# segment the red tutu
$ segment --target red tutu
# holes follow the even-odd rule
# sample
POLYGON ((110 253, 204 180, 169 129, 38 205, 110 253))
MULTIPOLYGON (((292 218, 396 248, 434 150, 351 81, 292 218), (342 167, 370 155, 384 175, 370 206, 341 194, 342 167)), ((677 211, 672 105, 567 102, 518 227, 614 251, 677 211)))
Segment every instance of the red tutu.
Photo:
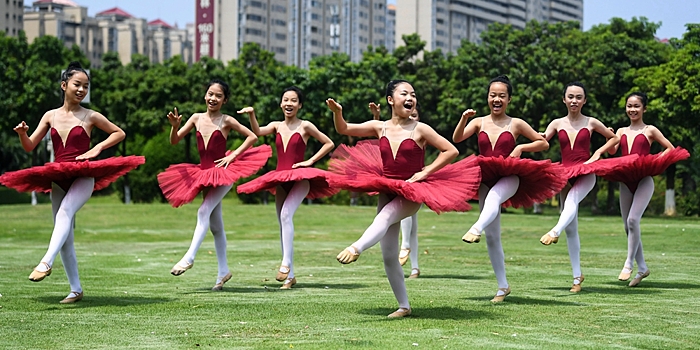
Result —
POLYGON ((286 170, 273 170, 251 181, 237 187, 238 193, 245 193, 249 194, 265 190, 275 194, 277 186, 290 187, 286 189, 290 191, 292 183, 307 179, 310 183, 310 190, 306 197, 309 199, 324 198, 335 194, 340 191, 329 186, 328 178, 330 174, 329 172, 315 168, 297 168, 286 170))
POLYGON ((568 178, 563 175, 565 170, 559 163, 553 163, 549 160, 544 160, 538 161, 524 158, 502 157, 492 157, 478 156, 478 160, 482 176, 482 183, 492 188, 499 179, 509 176, 518 175, 520 182, 517 192, 510 198, 501 205, 505 208, 510 207, 518 208, 523 207, 529 207, 536 203, 541 203, 559 193, 566 184, 568 178))
POLYGON ((679 161, 689 158, 690 155, 688 151, 681 147, 677 147, 663 154, 654 154, 642 155, 632 162, 618 168, 602 176, 604 178, 609 181, 620 182, 632 185, 635 188, 630 188, 633 192, 640 180, 647 176, 654 176, 662 174, 670 165, 679 161))
POLYGON ((481 178, 476 157, 471 156, 452 164, 446 166, 419 182, 407 182, 402 179, 386 178, 383 174, 382 161, 379 147, 374 142, 360 142, 352 148, 341 144, 333 153, 329 169, 334 174, 330 179, 331 186, 358 192, 378 192, 395 194, 417 203, 425 203, 429 208, 438 213, 449 211, 468 211, 472 207, 466 202, 477 193, 481 178))
POLYGON ((145 162, 145 158, 141 156, 127 156, 125 157, 113 157, 105 159, 92 161, 62 162, 54 162, 21 170, 4 173, 0 178, 0 183, 21 192, 51 192, 52 183, 56 183, 66 191, 75 179, 86 177, 95 179, 94 191, 105 188, 117 179, 145 162))
POLYGON ((613 158, 601 159, 588 164, 583 163, 569 166, 564 165, 564 170, 563 174, 568 180, 579 176, 593 173, 599 176, 604 176, 633 162, 638 158, 638 155, 633 154, 625 156, 613 158))
MULTIPOLYGON (((160 187, 165 197, 173 207, 179 207, 192 201, 206 187, 228 186, 241 178, 253 175, 265 164, 272 153, 270 146, 263 145, 248 149, 234 159, 227 168, 217 167, 202 169, 199 164, 189 164, 185 163, 172 165, 157 176, 160 187)), ((230 154, 230 150, 226 154, 230 154)))

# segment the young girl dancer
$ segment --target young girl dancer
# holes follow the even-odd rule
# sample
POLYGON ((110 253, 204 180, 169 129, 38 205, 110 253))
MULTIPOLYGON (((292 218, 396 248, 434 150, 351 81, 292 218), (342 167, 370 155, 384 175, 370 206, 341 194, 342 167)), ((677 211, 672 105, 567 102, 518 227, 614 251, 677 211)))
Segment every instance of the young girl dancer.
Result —
POLYGON ((253 193, 263 190, 267 190, 275 194, 276 211, 280 227, 280 239, 283 256, 281 264, 276 276, 277 281, 283 282, 281 289, 291 289, 296 282, 293 260, 293 249, 294 231, 293 218, 296 211, 306 197, 311 199, 325 197, 335 194, 338 190, 329 187, 327 180, 328 172, 310 167, 334 148, 333 142, 323 133, 318 130, 311 122, 299 119, 297 115, 303 104, 303 95, 300 89, 296 87, 289 87, 283 91, 280 105, 285 117, 284 121, 274 121, 263 127, 258 124, 253 107, 246 107, 237 113, 248 113, 253 132, 259 136, 276 133, 277 168, 256 179, 238 187, 237 192, 242 193, 253 193), (308 160, 304 160, 304 156, 308 139, 312 137, 322 143, 322 148, 308 160))
POLYGON ((573 272, 573 285, 569 292, 577 293, 581 291, 581 284, 584 279, 580 265, 580 244, 577 219, 578 205, 594 187, 597 175, 601 175, 632 160, 619 158, 599 160, 602 154, 619 143, 619 138, 597 119, 583 115, 581 110, 586 102, 586 92, 584 86, 579 82, 572 82, 565 87, 563 101, 568 110, 567 116, 552 121, 546 129, 544 135, 547 141, 557 134, 560 142, 562 161, 565 171, 564 177, 568 179, 571 186, 567 193, 562 192, 563 209, 555 227, 541 237, 540 242, 546 246, 558 242, 558 238, 562 231, 566 230, 568 251, 573 272), (590 143, 592 131, 598 132, 608 140, 605 144, 590 155, 590 143))
MULTIPOLYGON (((624 266, 618 277, 619 281, 626 281, 630 279, 636 260, 639 271, 629 284, 630 288, 636 286, 645 278, 649 276, 650 272, 644 259, 641 237, 640 220, 653 195, 654 187, 653 176, 663 173, 669 165, 689 157, 689 153, 681 147, 674 148, 672 144, 656 127, 644 123, 643 116, 646 111, 647 97, 643 92, 633 92, 626 99, 626 113, 630 120, 630 126, 618 129, 617 134, 620 139, 621 155, 637 154, 640 156, 636 161, 605 176, 606 180, 620 182, 620 207, 628 243, 628 251, 624 266), (650 146, 654 141, 658 142, 665 150, 660 154, 650 155, 650 146)), ((615 153, 619 147, 615 146, 609 150, 611 154, 615 153)))
POLYGON ((197 215, 197 222, 190 247, 181 260, 173 266, 170 273, 178 277, 192 267, 197 252, 208 230, 213 233, 218 264, 218 277, 212 290, 221 290, 223 286, 232 276, 228 266, 226 253, 227 243, 222 214, 222 200, 232 187, 234 182, 240 178, 252 175, 264 165, 271 154, 271 148, 266 145, 249 149, 258 138, 248 129, 232 117, 221 113, 222 106, 227 102, 230 95, 229 85, 220 80, 213 80, 209 83, 204 99, 207 104, 207 112, 194 114, 188 119, 183 127, 179 129, 182 118, 175 109, 166 116, 171 125, 170 142, 174 145, 178 143, 194 128, 196 129, 197 145, 200 156, 200 164, 180 164, 172 165, 158 176, 159 184, 167 200, 175 207, 191 202, 199 192, 203 192, 204 198, 197 215), (226 143, 227 136, 233 130, 247 137, 236 150, 227 152, 226 143))
POLYGON ((391 318, 409 316, 411 312, 401 266, 396 257, 399 253, 398 240, 399 221, 416 213, 422 202, 438 213, 444 211, 465 211, 471 209, 467 202, 476 192, 480 179, 475 157, 470 157, 454 164, 447 164, 458 155, 456 148, 427 125, 410 119, 416 105, 416 96, 413 88, 407 81, 396 80, 389 82, 386 92, 387 102, 391 111, 391 120, 384 122, 374 120, 359 124, 348 123, 343 119, 342 106, 332 99, 327 100, 328 107, 333 111, 336 130, 341 134, 360 137, 379 137, 380 156, 371 143, 359 143, 353 147, 340 146, 334 153, 329 169, 335 173, 330 182, 334 186, 361 192, 379 192, 377 216, 359 240, 338 254, 337 260, 344 264, 355 262, 363 251, 380 242, 386 275, 399 305, 398 310, 387 316, 391 318), (432 164, 424 167, 424 148, 428 144, 440 150, 440 154, 432 164))
POLYGON ((125 133, 101 114, 83 107, 79 104, 87 94, 90 80, 86 71, 76 62, 71 62, 61 76, 61 86, 63 97, 63 105, 44 114, 37 128, 31 135, 27 137, 28 125, 23 121, 14 128, 18 135, 25 151, 30 152, 37 147, 46 133, 50 132, 55 154, 55 162, 22 170, 6 173, 0 176, 0 183, 23 192, 37 191, 44 192, 51 192, 52 210, 54 219, 54 227, 47 252, 28 278, 32 281, 38 282, 51 275, 53 263, 59 251, 70 286, 71 292, 59 303, 73 303, 83 299, 83 291, 79 277, 77 260, 74 244, 74 222, 77 211, 88 201, 93 191, 104 188, 121 176, 145 162, 142 156, 115 157, 94 161, 89 160, 99 156, 102 150, 109 148, 124 139, 125 133), (90 148, 90 134, 95 127, 109 134, 107 139, 90 148))
MULTIPOLYGON (((418 278, 420 274, 418 259, 417 218, 418 213, 417 212, 409 217, 402 219, 400 224, 402 240, 401 247, 399 254, 399 261, 401 266, 404 266, 410 257, 411 263, 411 272, 408 278, 418 278)), ((374 120, 380 120, 380 105, 373 102, 370 102, 369 107, 373 115, 374 120)), ((420 121, 419 113, 420 105, 416 102, 416 108, 409 118, 415 121, 420 121)), ((379 144, 377 141, 377 148, 379 144)))
POLYGON ((559 165, 552 164, 549 160, 539 161, 519 158, 523 152, 536 152, 548 149, 548 142, 523 120, 507 116, 506 110, 511 100, 512 86, 507 76, 500 76, 491 80, 488 86, 488 103, 491 113, 486 116, 474 119, 467 125, 467 120, 477 113, 473 110, 469 109, 464 112, 453 134, 453 141, 458 143, 478 133, 479 159, 482 176, 481 185, 479 189, 480 217, 462 238, 466 243, 476 243, 480 241, 482 231, 486 234, 487 246, 490 260, 498 282, 498 290, 491 302, 502 302, 511 290, 506 278, 504 253, 501 242, 500 211, 501 207, 515 207, 530 206, 536 202, 542 202, 560 191, 567 182, 562 176, 563 168, 559 165), (531 143, 516 145, 516 139, 521 135, 529 139, 531 143))

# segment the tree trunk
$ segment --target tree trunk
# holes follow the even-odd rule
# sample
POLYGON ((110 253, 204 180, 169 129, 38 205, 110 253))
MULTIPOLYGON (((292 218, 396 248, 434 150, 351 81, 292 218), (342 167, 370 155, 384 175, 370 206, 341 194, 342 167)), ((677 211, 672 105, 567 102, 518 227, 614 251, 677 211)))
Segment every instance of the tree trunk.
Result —
POLYGON ((615 207, 616 209, 615 202, 615 189, 619 187, 618 183, 608 181, 607 202, 607 208, 606 212, 609 214, 612 214, 616 212, 615 207))
POLYGON ((676 215, 675 194, 675 181, 676 167, 673 163, 666 171, 666 181, 665 202, 665 206, 664 215, 671 216, 676 215))
POLYGON ((597 180, 593 188, 589 194, 590 195, 592 195, 591 212, 592 214, 596 214, 600 213, 600 208, 597 197, 597 194, 599 190, 599 184, 597 180))

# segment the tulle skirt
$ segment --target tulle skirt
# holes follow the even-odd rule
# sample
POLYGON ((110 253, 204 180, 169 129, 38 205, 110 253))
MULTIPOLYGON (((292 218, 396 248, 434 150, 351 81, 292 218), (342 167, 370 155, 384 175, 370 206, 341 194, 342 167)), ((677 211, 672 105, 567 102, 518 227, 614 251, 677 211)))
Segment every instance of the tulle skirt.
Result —
POLYGON ((636 160, 612 171, 603 176, 606 180, 625 183, 632 192, 635 191, 640 180, 647 176, 654 176, 662 174, 670 165, 682 160, 689 158, 690 155, 688 151, 681 147, 677 147, 663 154, 652 154, 639 156, 636 160))
POLYGON ((157 176, 160 187, 165 197, 173 207, 178 207, 193 201, 197 194, 207 187, 228 186, 241 178, 253 175, 265 164, 272 153, 270 146, 263 145, 248 149, 238 156, 226 168, 220 167, 213 167, 206 169, 201 169, 199 164, 189 164, 185 163, 172 165, 157 176))
POLYGON ((477 194, 481 179, 480 171, 476 157, 471 156, 446 166, 419 182, 407 182, 402 179, 387 178, 383 176, 381 155, 378 146, 369 142, 361 142, 352 148, 342 144, 334 152, 328 169, 334 174, 330 179, 331 186, 358 192, 378 192, 395 194, 417 203, 424 203, 432 210, 438 213, 449 211, 467 211, 471 209, 467 201, 473 198, 477 194))
POLYGON ((536 203, 541 203, 559 193, 566 184, 568 178, 564 176, 565 169, 558 163, 553 163, 549 160, 544 160, 538 161, 524 158, 502 157, 491 157, 479 156, 477 159, 481 168, 482 182, 490 188, 501 178, 514 175, 518 176, 520 181, 517 192, 510 198, 501 205, 505 208, 510 207, 518 208, 523 207, 529 207, 536 203))
POLYGON ((314 199, 328 197, 336 194, 339 190, 330 186, 328 180, 330 172, 315 168, 297 168, 286 170, 273 170, 251 181, 237 187, 238 193, 245 193, 249 194, 265 190, 275 194, 277 186, 281 186, 288 192, 296 181, 308 180, 310 184, 310 190, 305 198, 314 199))
POLYGON ((563 175, 568 179, 572 179, 582 175, 586 175, 592 173, 598 176, 604 176, 633 162, 638 158, 638 155, 634 154, 620 157, 601 159, 588 164, 583 163, 569 166, 564 165, 564 171, 563 175))
POLYGON ((145 162, 145 158, 141 156, 126 156, 124 157, 113 157, 105 159, 92 161, 60 162, 53 162, 42 165, 16 171, 7 172, 0 176, 0 184, 21 192, 50 192, 52 188, 52 183, 56 183, 67 191, 75 179, 86 177, 95 179, 94 191, 97 191, 106 187, 117 179, 145 162))

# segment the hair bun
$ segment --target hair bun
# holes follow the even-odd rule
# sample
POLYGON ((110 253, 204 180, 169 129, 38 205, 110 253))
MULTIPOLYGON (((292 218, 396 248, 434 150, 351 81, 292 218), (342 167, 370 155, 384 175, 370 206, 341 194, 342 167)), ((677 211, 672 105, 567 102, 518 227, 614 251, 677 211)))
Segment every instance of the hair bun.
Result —
POLYGON ((510 83, 510 80, 507 75, 498 75, 500 76, 496 77, 504 80, 510 83))
POLYGON ((73 61, 68 64, 67 70, 76 69, 82 69, 82 65, 77 61, 73 61))

